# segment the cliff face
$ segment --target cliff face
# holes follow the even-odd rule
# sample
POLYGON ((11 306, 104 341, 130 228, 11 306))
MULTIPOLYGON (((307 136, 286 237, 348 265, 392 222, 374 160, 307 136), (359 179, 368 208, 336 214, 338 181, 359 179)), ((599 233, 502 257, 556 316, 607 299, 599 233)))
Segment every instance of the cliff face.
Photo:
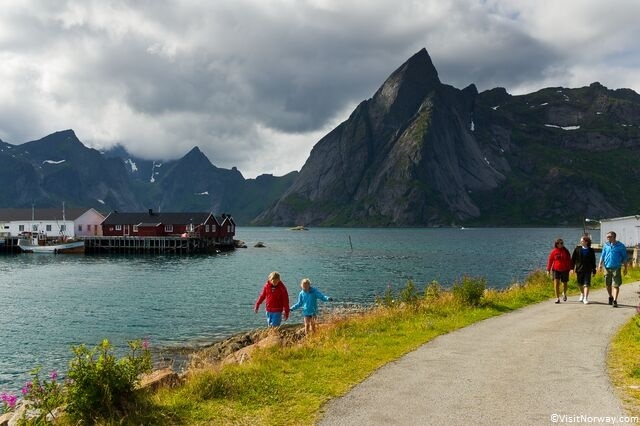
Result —
POLYGON ((495 188, 504 178, 503 171, 509 167, 505 161, 493 166, 485 160, 487 148, 471 134, 473 107, 477 92, 474 86, 459 90, 442 84, 427 52, 424 48, 393 73, 371 99, 361 103, 347 120, 321 140, 313 149, 298 178, 276 206, 260 218, 276 225, 287 225, 293 223, 320 224, 432 225, 480 216, 480 210, 468 194, 468 190, 487 190, 495 188))
MULTIPOLYGON (((441 83, 427 51, 423 49, 392 73, 371 99, 362 102, 346 120, 317 143, 294 183, 273 208, 262 213, 253 223, 290 226, 294 224, 388 226, 435 226, 460 224, 511 225, 539 225, 579 224, 583 217, 604 217, 635 213, 640 204, 640 189, 611 186, 611 167, 607 176, 599 166, 623 152, 624 162, 639 161, 640 96, 628 89, 611 91, 597 83, 578 89, 549 88, 529 95, 512 96, 499 87, 479 94, 473 84, 462 90, 441 83)), ((616 181, 629 178, 616 169, 616 181)))

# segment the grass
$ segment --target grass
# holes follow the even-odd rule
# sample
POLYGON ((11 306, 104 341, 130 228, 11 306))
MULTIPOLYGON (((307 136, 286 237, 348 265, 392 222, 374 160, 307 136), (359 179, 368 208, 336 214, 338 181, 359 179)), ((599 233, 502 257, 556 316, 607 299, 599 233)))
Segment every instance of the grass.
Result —
MULTIPOLYGON (((543 271, 533 272, 523 283, 515 284, 505 290, 485 290, 479 303, 466 299, 465 293, 446 291, 433 282, 417 293, 410 282, 407 289, 378 301, 381 305, 362 315, 329 321, 314 335, 292 346, 266 348, 253 353, 250 361, 240 365, 230 365, 192 372, 181 387, 161 390, 147 395, 146 403, 136 407, 127 419, 116 419, 105 424, 156 424, 201 425, 231 424, 272 425, 286 424, 311 425, 319 419, 321 407, 329 400, 344 394, 379 368, 438 336, 488 318, 548 299, 554 295, 551 280, 543 271)), ((634 323, 625 327, 619 345, 623 362, 614 361, 615 372, 620 374, 622 386, 640 382, 640 328, 634 323)), ((485 285, 484 280, 465 277, 457 284, 473 289, 485 285)), ((640 280, 640 270, 631 269, 626 281, 640 280)), ((593 288, 603 288, 602 274, 593 279, 593 288)), ((573 279, 570 283, 570 293, 578 293, 573 279)), ((635 393, 635 407, 639 406, 640 390, 635 393)))
POLYGON ((620 329, 612 341, 607 359, 608 367, 611 379, 624 406, 629 416, 635 416, 640 417, 640 315, 636 315, 620 329))

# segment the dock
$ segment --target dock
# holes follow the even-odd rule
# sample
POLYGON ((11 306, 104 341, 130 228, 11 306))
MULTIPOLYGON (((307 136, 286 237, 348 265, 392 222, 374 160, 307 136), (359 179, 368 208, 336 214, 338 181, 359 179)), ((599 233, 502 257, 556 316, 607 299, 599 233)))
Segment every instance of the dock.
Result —
POLYGON ((103 254, 107 253, 128 254, 185 254, 216 253, 224 251, 229 251, 234 249, 233 241, 229 242, 221 242, 211 238, 187 237, 134 237, 130 236, 116 237, 111 236, 105 237, 99 237, 85 237, 85 254, 103 254))
MULTIPOLYGON (((135 237, 131 236, 117 237, 84 237, 85 254, 178 254, 182 255, 195 254, 208 254, 234 250, 235 246, 233 240, 226 239, 221 241, 213 238, 202 238, 193 236, 187 237, 174 236, 168 237, 135 237)), ((18 244, 18 237, 2 237, 0 241, 0 253, 23 253, 18 244)))

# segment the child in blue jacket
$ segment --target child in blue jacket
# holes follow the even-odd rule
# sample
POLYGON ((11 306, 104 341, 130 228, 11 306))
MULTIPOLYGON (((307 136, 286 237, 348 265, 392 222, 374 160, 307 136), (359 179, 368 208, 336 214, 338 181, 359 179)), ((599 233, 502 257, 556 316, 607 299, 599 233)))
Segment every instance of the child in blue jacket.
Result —
POLYGON ((317 304, 317 300, 320 299, 324 301, 332 301, 333 299, 323 294, 316 288, 312 287, 309 279, 305 278, 301 282, 302 291, 299 293, 298 302, 290 308, 291 312, 301 307, 304 318, 305 332, 308 336, 309 333, 315 332, 316 326, 316 317, 318 308, 317 304))

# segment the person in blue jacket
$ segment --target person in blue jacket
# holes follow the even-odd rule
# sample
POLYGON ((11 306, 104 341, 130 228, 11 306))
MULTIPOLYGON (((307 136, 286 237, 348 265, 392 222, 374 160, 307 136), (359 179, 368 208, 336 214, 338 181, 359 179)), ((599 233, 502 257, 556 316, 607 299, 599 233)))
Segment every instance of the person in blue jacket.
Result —
POLYGON ((622 274, 626 275, 627 271, 627 262, 628 258, 626 248, 624 244, 616 240, 616 232, 610 231, 606 234, 607 242, 603 245, 599 265, 599 270, 605 269, 604 273, 605 283, 609 297, 608 303, 615 308, 618 307, 617 299, 619 294, 619 288, 622 283, 622 274), (613 292, 612 290, 613 283, 613 292))
POLYGON ((317 289, 311 286, 311 282, 307 277, 301 280, 301 286, 302 290, 299 294, 297 303, 292 306, 289 310, 293 311, 301 307, 304 318, 305 332, 308 336, 311 332, 315 332, 316 326, 316 319, 318 308, 317 300, 319 299, 323 301, 332 301, 333 299, 323 294, 317 289))

